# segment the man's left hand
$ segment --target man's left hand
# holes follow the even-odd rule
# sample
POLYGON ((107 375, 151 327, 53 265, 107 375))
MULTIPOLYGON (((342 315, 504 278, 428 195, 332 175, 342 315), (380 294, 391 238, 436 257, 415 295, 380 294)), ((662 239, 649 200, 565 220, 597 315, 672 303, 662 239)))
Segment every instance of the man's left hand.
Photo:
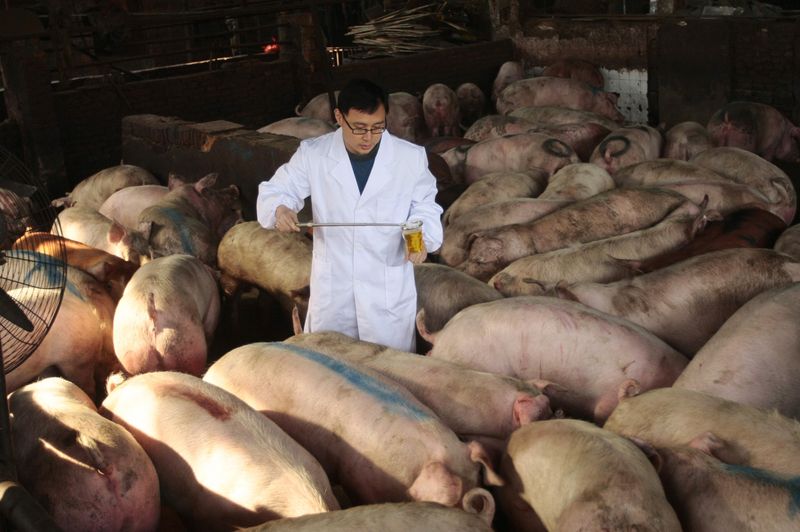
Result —
POLYGON ((424 241, 422 243, 422 249, 418 252, 410 253, 406 250, 405 258, 410 261, 414 264, 420 264, 425 261, 427 256, 427 252, 424 241))

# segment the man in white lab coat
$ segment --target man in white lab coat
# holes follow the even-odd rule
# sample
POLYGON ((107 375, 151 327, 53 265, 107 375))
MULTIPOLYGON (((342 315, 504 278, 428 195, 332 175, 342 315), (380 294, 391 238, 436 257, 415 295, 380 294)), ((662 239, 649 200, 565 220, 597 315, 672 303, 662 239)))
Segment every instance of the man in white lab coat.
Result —
POLYGON ((283 231, 299 231, 297 214, 307 197, 311 196, 313 221, 317 223, 401 223, 412 220, 423 221, 423 250, 418 253, 407 253, 400 226, 315 227, 309 304, 305 332, 338 331, 349 336, 406 351, 414 351, 416 299, 413 265, 425 261, 427 250, 436 251, 442 243, 441 208, 435 201, 436 182, 428 167, 426 154, 423 148, 393 136, 385 131, 388 97, 384 90, 370 81, 356 78, 340 91, 334 115, 340 128, 335 132, 303 141, 289 162, 280 167, 269 181, 260 183, 257 204, 257 218, 262 226, 283 231))

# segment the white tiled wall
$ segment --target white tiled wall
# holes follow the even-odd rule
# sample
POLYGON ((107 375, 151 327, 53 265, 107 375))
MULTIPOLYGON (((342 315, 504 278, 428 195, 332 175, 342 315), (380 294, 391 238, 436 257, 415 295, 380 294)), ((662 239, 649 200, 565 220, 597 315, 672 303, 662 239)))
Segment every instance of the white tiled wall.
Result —
POLYGON ((600 68, 606 80, 605 90, 609 92, 615 92, 620 94, 617 105, 620 111, 625 117, 627 121, 646 124, 648 120, 648 107, 647 94, 648 74, 646 70, 609 70, 600 68))

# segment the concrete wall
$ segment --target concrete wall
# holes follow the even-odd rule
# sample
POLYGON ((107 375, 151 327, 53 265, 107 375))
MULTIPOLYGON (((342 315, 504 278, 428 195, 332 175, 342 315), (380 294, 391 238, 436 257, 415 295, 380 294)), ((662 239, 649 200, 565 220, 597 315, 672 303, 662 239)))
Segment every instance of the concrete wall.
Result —
POLYGON ((268 62, 247 61, 227 64, 223 69, 151 80, 118 82, 110 81, 82 88, 58 91, 54 94, 68 177, 74 184, 100 169, 119 163, 122 157, 121 123, 124 115, 153 114, 177 117, 191 121, 231 120, 254 129, 291 114, 297 102, 293 94, 298 91, 292 63, 285 61, 268 62))

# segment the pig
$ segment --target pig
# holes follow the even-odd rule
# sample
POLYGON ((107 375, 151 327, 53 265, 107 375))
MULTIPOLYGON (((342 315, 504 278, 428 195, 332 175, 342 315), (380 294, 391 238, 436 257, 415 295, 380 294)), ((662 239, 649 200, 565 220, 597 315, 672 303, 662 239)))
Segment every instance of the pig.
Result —
POLYGON ((96 210, 100 208, 103 202, 115 192, 125 187, 141 185, 160 185, 159 181, 148 171, 138 166, 123 164, 101 170, 79 182, 66 197, 53 200, 52 204, 56 207, 67 207, 78 206, 96 210))
POLYGON ((738 148, 730 147, 720 147, 706 150, 694 157, 690 162, 717 172, 738 183, 751 186, 759 191, 781 210, 780 216, 787 224, 791 224, 796 212, 797 200, 795 189, 787 174, 775 165, 754 154, 738 148))
POLYGON ((577 303, 551 297, 521 296, 497 300, 468 307, 454 316, 438 334, 429 356, 453 362, 478 370, 516 377, 523 380, 538 379, 555 383, 566 388, 567 393, 552 395, 545 389, 554 408, 562 408, 569 415, 603 422, 617 405, 619 390, 636 386, 646 389, 671 385, 688 363, 687 359, 654 335, 637 325, 577 303))
POLYGON ((536 106, 534 107, 521 107, 510 112, 507 116, 517 117, 522 118, 543 126, 556 126, 568 124, 580 124, 591 123, 599 125, 610 131, 619 128, 619 123, 600 114, 593 112, 583 110, 554 106, 536 106))
POLYGON ((186 183, 182 177, 172 174, 170 178, 170 192, 155 204, 141 211, 138 222, 139 231, 147 238, 154 253, 158 256, 174 254, 188 254, 196 257, 210 266, 216 266, 217 248, 222 237, 231 227, 242 220, 238 187, 231 185, 223 189, 212 189, 218 176, 212 172, 194 183, 186 183))
POLYGON ((61 529, 79 531, 127 530, 147 532, 157 529, 160 514, 159 481, 155 468, 144 450, 128 431, 100 415, 92 399, 73 383, 60 378, 52 377, 22 387, 9 395, 15 462, 20 481, 43 506, 61 529))
POLYGON ((735 101, 727 104, 715 112, 709 120, 707 128, 714 146, 724 146, 740 148, 756 154, 769 161, 780 160, 788 162, 800 162, 800 146, 797 141, 800 137, 800 129, 790 121, 774 107, 761 103, 741 101, 735 101))
POLYGON ((286 343, 315 351, 349 363, 367 367, 400 384, 434 412, 451 429, 460 435, 481 435, 504 439, 522 425, 551 417, 552 413, 547 396, 541 394, 534 385, 517 379, 469 369, 450 362, 403 352, 372 343, 359 341, 335 332, 324 332, 298 335, 288 339, 286 343))
POLYGON ((461 122, 461 127, 465 129, 472 125, 478 119, 483 116, 486 103, 486 98, 482 90, 474 83, 469 82, 460 84, 457 88, 456 93, 460 112, 461 122))
POLYGON ((540 199, 577 201, 611 190, 616 186, 614 180, 606 170, 590 163, 575 163, 563 167, 551 176, 544 191, 536 197, 540 199))
POLYGON ((121 189, 114 193, 106 199, 98 210, 104 216, 117 222, 129 230, 137 230, 139 217, 142 211, 161 200, 169 191, 169 187, 158 185, 140 185, 121 189))
POLYGON ((595 309, 629 320, 646 328, 689 357, 693 356, 729 317, 746 302, 763 291, 800 281, 800 264, 789 257, 769 249, 757 248, 733 248, 703 254, 637 277, 606 284, 590 283, 577 283, 559 288, 559 296, 579 301, 595 309))
POLYGON ((782 219, 761 208, 745 208, 726 215, 722 220, 712 220, 692 239, 685 245, 677 249, 631 265, 637 272, 643 273, 652 272, 692 257, 713 251, 732 248, 770 248, 786 226, 782 219))
POLYGON ((659 158, 628 165, 614 173, 613 177, 618 187, 660 186, 664 183, 707 182, 716 182, 729 184, 733 181, 724 175, 713 170, 690 162, 659 158))
POLYGON ((256 412, 237 397, 194 376, 172 371, 160 371, 131 377, 113 389, 103 402, 100 410, 103 415, 127 429, 146 451, 158 473, 163 498, 187 523, 192 530, 230 530, 262 523, 267 520, 326 512, 339 509, 328 479, 317 460, 266 417, 256 412))
POLYGON ((771 213, 771 217, 777 218, 782 226, 787 226, 780 216, 782 209, 769 201, 765 196, 755 189, 749 186, 731 182, 727 183, 716 181, 708 182, 694 181, 686 182, 662 182, 656 185, 660 188, 669 190, 679 193, 697 205, 707 200, 708 208, 716 211, 725 216, 733 214, 743 209, 747 210, 756 209, 771 213))
POLYGON ((422 100, 423 115, 430 136, 461 136, 460 123, 461 117, 458 98, 455 92, 445 84, 435 83, 425 90, 422 100))
POLYGON ((442 247, 439 251, 441 260, 446 264, 454 267, 464 262, 468 256, 468 245, 471 235, 513 224, 519 224, 531 222, 563 207, 571 202, 567 200, 541 200, 537 198, 518 198, 509 200, 494 202, 474 208, 445 227, 442 247))
MULTIPOLYGON (((332 125, 335 123, 329 93, 326 92, 315 95, 301 110, 300 105, 295 107, 295 114, 300 117, 312 118, 328 122, 332 125)), ((338 100, 339 91, 334 91, 334 102, 338 100)))
POLYGON ((59 213, 51 229, 51 234, 64 237, 104 251, 110 254, 137 265, 143 264, 149 261, 153 253, 145 237, 137 231, 127 229, 120 224, 102 215, 94 209, 78 206, 65 208, 59 213))
POLYGON ((679 388, 697 391, 766 410, 776 410, 785 416, 800 419, 800 397, 796 384, 800 376, 800 337, 796 334, 795 325, 800 317, 800 284, 792 284, 761 293, 746 303, 731 316, 698 352, 673 386, 679 388))
POLYGON ((682 530, 677 516, 668 501, 656 472, 646 456, 631 441, 584 421, 571 419, 558 419, 539 422, 523 427, 512 434, 502 461, 501 474, 509 480, 498 500, 512 518, 514 530, 538 530, 536 523, 539 519, 546 530, 601 530, 678 532, 682 530), (531 508, 538 518, 532 518, 531 508))
POLYGON ((16 331, 12 333, 3 328, 2 335, 6 387, 9 392, 27 384, 49 369, 54 369, 58 374, 76 385, 88 396, 95 400, 102 392, 102 383, 111 372, 119 369, 119 364, 114 355, 112 332, 115 303, 105 289, 91 276, 77 269, 65 265, 56 259, 41 256, 34 251, 14 250, 5 252, 8 263, 35 261, 35 267, 24 275, 29 286, 9 289, 7 293, 26 308, 39 312, 39 318, 33 320, 34 329, 30 332, 16 331), (18 359, 19 351, 10 349, 10 345, 21 345, 26 353, 34 338, 43 338, 27 359, 18 359), (56 312, 50 328, 44 332, 50 316, 45 310, 49 308, 56 312), (65 286, 62 294, 60 287, 63 282, 65 286), (11 333, 15 339, 9 343, 11 333))
POLYGON ((119 300, 125 287, 139 265, 126 261, 109 253, 73 240, 43 232, 29 232, 12 244, 12 249, 21 250, 29 250, 60 259, 65 253, 67 264, 92 276, 106 289, 115 303, 119 300))
POLYGON ((558 60, 550 64, 542 71, 541 76, 548 77, 568 78, 583 82, 598 90, 602 91, 605 86, 605 80, 603 75, 599 68, 591 62, 579 59, 571 58, 558 60))
POLYGON ((770 412, 699 392, 679 388, 665 387, 644 392, 639 395, 631 388, 620 398, 619 404, 605 423, 604 428, 630 438, 641 439, 657 448, 688 444, 709 431, 725 443, 715 454, 726 463, 773 471, 785 475, 800 476, 800 461, 796 460, 800 452, 800 423, 775 412, 770 412))
POLYGON ((496 104, 497 111, 501 114, 507 114, 522 107, 553 106, 592 112, 597 113, 616 122, 622 122, 625 118, 616 106, 618 95, 614 93, 598 91, 584 82, 571 79, 552 77, 537 77, 519 80, 506 87, 498 96, 496 104))
POLYGON ((494 513, 494 505, 487 505, 479 511, 466 511, 456 508, 449 508, 435 503, 425 502, 411 502, 409 503, 387 503, 376 505, 364 505, 343 510, 289 519, 274 520, 257 527, 244 529, 240 532, 315 532, 323 530, 327 532, 349 532, 361 530, 379 530, 383 532, 407 532, 410 525, 417 529, 429 532, 450 532, 456 530, 466 532, 492 532, 491 523, 494 513))
POLYGON ((477 485, 481 464, 487 464, 487 478, 494 475, 486 460, 486 453, 477 441, 466 445, 428 409, 401 386, 369 369, 290 344, 253 343, 239 347, 225 354, 210 367, 202 379, 238 396, 253 408, 268 416, 318 459, 323 467, 356 503, 402 502, 411 500, 437 502, 446 506, 456 506, 477 485))
POLYGON ((667 130, 664 136, 664 143, 662 153, 663 158, 687 161, 703 151, 712 147, 711 137, 705 127, 697 122, 691 121, 686 121, 677 124, 667 130))
POLYGON ((486 280, 512 262, 522 257, 563 248, 579 243, 589 242, 626 233, 654 225, 686 201, 684 197, 671 191, 644 188, 640 189, 615 189, 568 205, 546 216, 527 223, 509 225, 472 234, 468 243, 468 258, 457 268, 479 279, 486 280))
POLYGON ((417 291, 417 328, 420 334, 427 342, 434 343, 435 336, 456 313, 465 308, 474 304, 501 299, 502 295, 493 288, 451 267, 441 264, 424 263, 414 266, 415 278, 415 283, 417 291))
POLYGON ((656 129, 646 125, 640 125, 631 127, 617 129, 613 131, 600 142, 591 154, 589 161, 605 169, 612 175, 621 168, 644 161, 657 159, 660 155, 662 143, 661 133, 656 129))
POLYGON ((491 114, 482 117, 476 120, 465 132, 463 137, 477 142, 488 139, 523 133, 539 129, 539 125, 526 119, 514 116, 506 115, 491 114))
POLYGON ((486 140, 469 146, 460 146, 446 151, 442 155, 450 168, 453 178, 458 182, 473 183, 489 173, 501 171, 522 172, 537 168, 544 170, 550 175, 565 165, 580 161, 573 149, 562 141, 540 133, 525 133, 517 135, 486 140))
POLYGON ((331 124, 329 119, 325 120, 300 116, 286 118, 273 122, 258 129, 258 133, 268 133, 293 137, 300 139, 306 139, 317 137, 336 130, 331 124))
POLYGON ((223 273, 222 285, 228 295, 232 295, 238 280, 258 286, 277 299, 288 315, 296 305, 300 313, 301 319, 305 319, 308 306, 312 252, 312 241, 301 233, 285 233, 261 227, 257 221, 239 223, 226 233, 219 245, 219 267, 223 273))
POLYGON ((406 92, 394 92, 389 94, 388 99, 388 113, 386 117, 386 126, 388 131, 393 135, 413 143, 419 143, 426 135, 422 103, 418 97, 406 92))
POLYGON ((493 82, 491 96, 491 102, 494 105, 499 95, 508 85, 525 77, 524 70, 521 62, 517 61, 506 61, 501 65, 493 82))
POLYGON ((785 205, 771 202, 763 193, 749 185, 736 182, 717 172, 689 162, 664 159, 657 159, 628 166, 621 169, 613 176, 619 186, 629 187, 644 186, 655 186, 675 191, 683 195, 699 205, 708 196, 708 208, 726 215, 746 206, 756 206, 770 211, 779 216, 785 212, 785 205))
POLYGON ((800 225, 793 225, 781 233, 781 234, 775 242, 774 249, 777 251, 792 257, 797 261, 800 262, 800 225))
POLYGON ((427 153, 429 154, 433 153, 439 155, 455 147, 472 145, 476 143, 476 141, 459 137, 446 136, 444 137, 431 137, 424 140, 420 143, 425 148, 427 153))
POLYGON ((709 218, 716 219, 719 215, 701 209, 687 201, 656 225, 616 236, 520 258, 510 264, 491 278, 488 283, 505 296, 526 295, 542 295, 545 288, 560 283, 591 282, 608 283, 632 276, 633 272, 627 261, 643 260, 680 247, 690 241, 698 231, 702 230, 709 218))
POLYGON ((114 329, 113 340, 114 350, 124 369, 130 374, 161 370, 176 370, 200 376, 205 368, 208 348, 219 320, 220 300, 217 282, 211 270, 197 259, 187 255, 176 254, 156 259, 137 270, 126 287, 114 313, 114 329))
POLYGON ((571 147, 576 153, 581 161, 588 161, 593 151, 600 142, 604 138, 610 133, 609 129, 597 124, 590 122, 584 123, 566 124, 543 127, 536 131, 549 135, 562 141, 571 147))
POLYGON ((701 532, 712 532, 722 530, 741 530, 751 532, 787 531, 796 530, 800 527, 800 518, 797 511, 797 495, 796 480, 769 471, 724 463, 714 455, 720 445, 726 445, 711 434, 711 445, 691 444, 656 449, 658 472, 668 500, 676 511, 685 530, 701 532))
POLYGON ((494 172, 484 175, 482 179, 471 184, 447 210, 443 215, 442 222, 446 226, 460 216, 474 208, 488 203, 521 197, 536 197, 546 187, 548 180, 548 175, 540 169, 533 169, 526 172, 494 172))

